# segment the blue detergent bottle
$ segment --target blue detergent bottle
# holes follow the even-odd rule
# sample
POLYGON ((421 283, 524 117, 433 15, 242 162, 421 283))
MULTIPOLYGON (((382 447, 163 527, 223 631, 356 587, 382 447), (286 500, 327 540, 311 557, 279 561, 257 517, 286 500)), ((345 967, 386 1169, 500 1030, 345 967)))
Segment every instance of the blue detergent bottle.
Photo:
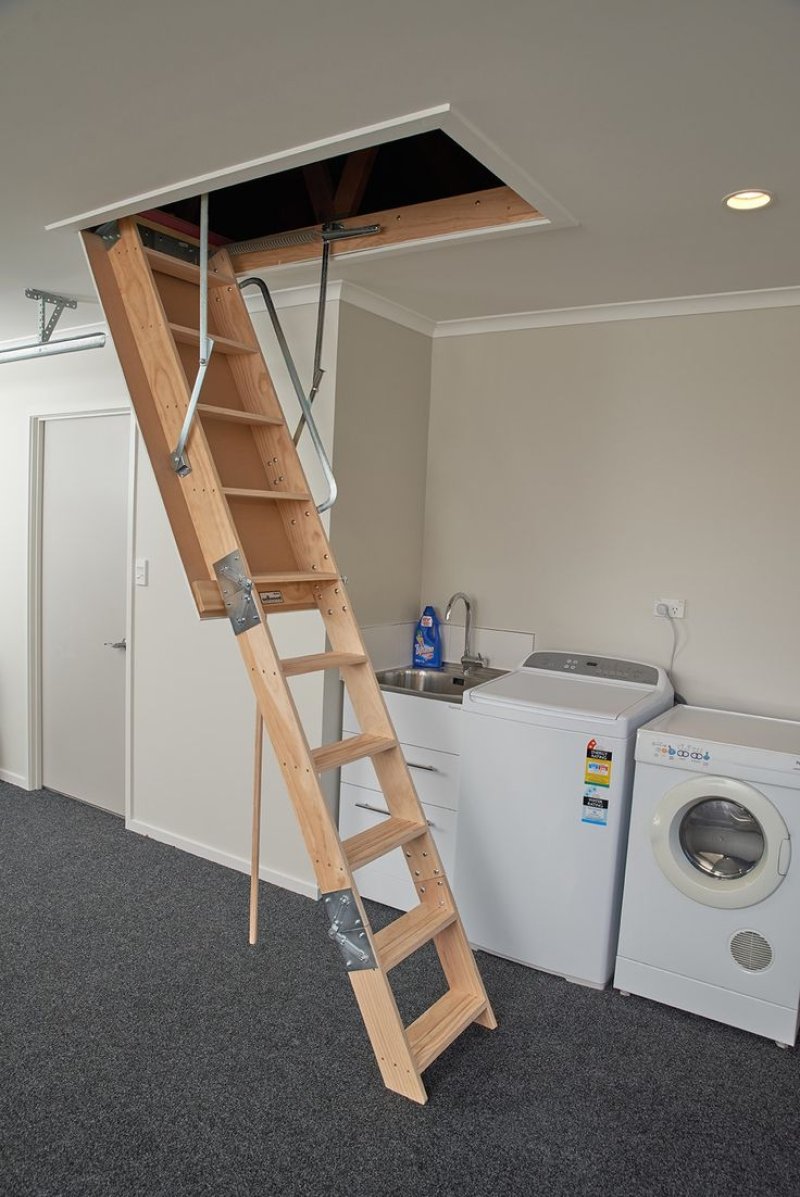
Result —
POLYGON ((434 606, 426 606, 416 627, 414 639, 413 662, 415 668, 440 668, 442 664, 442 654, 439 621, 434 606))

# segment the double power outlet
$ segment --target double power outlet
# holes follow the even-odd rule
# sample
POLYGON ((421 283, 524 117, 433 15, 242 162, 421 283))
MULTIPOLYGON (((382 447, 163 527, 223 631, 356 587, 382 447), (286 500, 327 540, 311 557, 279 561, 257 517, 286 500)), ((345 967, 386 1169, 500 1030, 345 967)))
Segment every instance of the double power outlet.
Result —
POLYGON ((686 599, 655 599, 653 606, 653 614, 660 617, 670 617, 674 619, 684 619, 686 612, 686 599), (666 608, 667 615, 664 614, 663 608, 666 608))

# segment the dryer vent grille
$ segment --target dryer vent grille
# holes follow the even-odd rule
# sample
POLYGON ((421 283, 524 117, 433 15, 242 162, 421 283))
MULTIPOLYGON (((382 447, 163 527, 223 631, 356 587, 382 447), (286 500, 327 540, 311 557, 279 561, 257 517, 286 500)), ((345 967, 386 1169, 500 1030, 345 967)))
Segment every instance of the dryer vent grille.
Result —
POLYGON ((773 962, 773 952, 770 943, 760 933, 750 930, 744 930, 735 934, 730 941, 730 950, 734 959, 742 968, 752 972, 761 971, 767 968, 773 962))

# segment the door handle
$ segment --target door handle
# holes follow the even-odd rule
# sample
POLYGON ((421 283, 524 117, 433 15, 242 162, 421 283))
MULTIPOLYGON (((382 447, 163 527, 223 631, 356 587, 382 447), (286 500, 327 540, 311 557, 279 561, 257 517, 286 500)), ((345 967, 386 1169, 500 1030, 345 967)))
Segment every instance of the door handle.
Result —
POLYGON ((433 765, 427 764, 423 764, 411 761, 407 761, 407 766, 410 768, 422 770, 434 773, 438 773, 439 769, 433 765))
POLYGON ((116 649, 126 650, 127 646, 125 637, 121 640, 116 642, 104 642, 104 646, 110 647, 116 649))

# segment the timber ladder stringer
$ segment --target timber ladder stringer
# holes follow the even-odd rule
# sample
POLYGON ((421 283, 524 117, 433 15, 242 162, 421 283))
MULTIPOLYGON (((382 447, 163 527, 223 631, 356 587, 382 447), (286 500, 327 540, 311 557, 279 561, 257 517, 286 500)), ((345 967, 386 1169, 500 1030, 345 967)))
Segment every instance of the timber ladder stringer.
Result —
POLYGON ((226 251, 215 252, 208 274, 208 331, 214 341, 186 450, 191 470, 180 477, 170 459, 183 427, 198 366, 198 302, 203 274, 197 264, 168 252, 170 238, 134 218, 124 218, 109 232, 83 234, 89 259, 142 432, 200 616, 229 617, 309 853, 330 922, 330 935, 338 944, 386 1087, 418 1102, 428 1099, 420 1074, 473 1022, 494 1029, 496 1022, 443 869, 355 619, 226 251), (292 676, 334 668, 340 671, 362 731, 353 738, 314 748, 309 745, 287 681, 292 676), (364 757, 371 758, 390 813, 384 822, 342 842, 323 796, 318 775, 364 757), (400 847, 418 895, 418 905, 378 932, 372 930, 352 875, 355 870, 400 847), (449 988, 409 1027, 404 1026, 388 978, 390 970, 430 940, 435 946, 449 988), (282 612, 316 609, 324 621, 330 652, 279 660, 267 620, 282 612))

